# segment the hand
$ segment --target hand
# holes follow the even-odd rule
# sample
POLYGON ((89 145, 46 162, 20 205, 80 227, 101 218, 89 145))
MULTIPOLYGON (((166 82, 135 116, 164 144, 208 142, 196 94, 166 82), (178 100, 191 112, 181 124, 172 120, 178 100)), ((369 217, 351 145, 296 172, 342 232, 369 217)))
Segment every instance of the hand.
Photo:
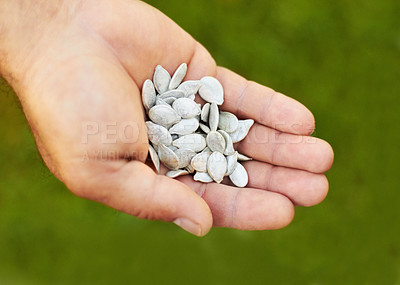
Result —
POLYGON ((332 149, 326 142, 308 136, 314 129, 314 117, 303 105, 266 87, 250 82, 228 70, 217 66, 207 51, 189 35, 163 14, 143 2, 118 0, 114 1, 95 0, 89 1, 67 1, 47 3, 39 6, 32 3, 26 13, 21 12, 22 6, 0 2, 0 10, 7 11, 0 18, 14 16, 24 23, 13 26, 0 43, 1 71, 18 95, 44 161, 51 171, 76 195, 102 203, 121 211, 141 218, 173 221, 187 231, 200 236, 206 234, 212 226, 229 227, 245 230, 278 229, 290 223, 294 214, 294 205, 311 206, 321 202, 328 192, 328 181, 322 173, 330 169, 333 159, 332 149), (243 118, 253 118, 256 122, 247 138, 236 146, 237 151, 257 159, 243 164, 249 172, 249 188, 241 189, 216 183, 206 184, 195 182, 189 177, 181 177, 177 180, 158 175, 145 163, 148 148, 140 90, 144 81, 152 76, 155 66, 159 63, 171 73, 183 62, 189 63, 186 80, 199 79, 206 75, 215 76, 225 87, 225 100, 222 109, 232 112, 243 118), (36 14, 29 9, 38 9, 36 14))

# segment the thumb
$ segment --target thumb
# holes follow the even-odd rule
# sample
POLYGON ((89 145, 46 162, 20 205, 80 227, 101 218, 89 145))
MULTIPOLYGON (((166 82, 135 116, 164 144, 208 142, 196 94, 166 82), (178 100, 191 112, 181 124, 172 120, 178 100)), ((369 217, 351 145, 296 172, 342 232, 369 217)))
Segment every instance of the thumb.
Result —
POLYGON ((69 188, 78 196, 99 202, 118 210, 142 219, 161 220, 169 222, 173 222, 185 230, 197 236, 202 236, 209 232, 212 225, 212 214, 206 202, 186 185, 178 181, 168 177, 156 174, 152 169, 140 161, 120 162, 102 162, 96 161, 88 167, 84 168, 88 170, 87 172, 81 171, 83 177, 76 177, 76 171, 74 171, 74 179, 69 183, 64 181, 69 188))

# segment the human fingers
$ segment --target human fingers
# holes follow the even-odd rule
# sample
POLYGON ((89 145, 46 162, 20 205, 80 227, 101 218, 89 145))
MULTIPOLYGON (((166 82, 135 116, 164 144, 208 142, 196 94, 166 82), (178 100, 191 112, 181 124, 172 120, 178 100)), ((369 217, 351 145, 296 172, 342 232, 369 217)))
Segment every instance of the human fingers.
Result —
POLYGON ((328 181, 324 174, 316 174, 296 169, 276 166, 267 163, 256 161, 243 162, 243 164, 248 173, 249 179, 248 187, 266 190, 282 194, 289 198, 296 206, 312 206, 321 202, 327 195, 329 187, 328 181))
POLYGON ((322 173, 328 170, 331 166, 333 162, 333 152, 331 146, 326 142, 318 138, 284 133, 269 127, 255 123, 246 138, 242 141, 236 144, 236 148, 239 152, 247 155, 255 159, 275 165, 306 170, 311 172, 322 173))
POLYGON ((239 188, 227 185, 214 183, 202 183, 194 181, 191 177, 183 176, 178 179, 186 184, 205 200, 211 210, 213 217, 213 225, 217 227, 226 227, 244 230, 257 230, 278 229, 284 227, 290 223, 294 216, 294 208, 292 202, 286 197, 277 193, 251 188, 239 188))
POLYGON ((217 78, 222 84, 224 88, 225 100, 222 109, 236 114, 242 118, 252 118, 260 124, 276 129, 280 131, 294 134, 307 135, 311 134, 314 129, 314 118, 312 114, 304 105, 293 99, 269 88, 248 80, 225 68, 219 67, 217 70, 217 78))

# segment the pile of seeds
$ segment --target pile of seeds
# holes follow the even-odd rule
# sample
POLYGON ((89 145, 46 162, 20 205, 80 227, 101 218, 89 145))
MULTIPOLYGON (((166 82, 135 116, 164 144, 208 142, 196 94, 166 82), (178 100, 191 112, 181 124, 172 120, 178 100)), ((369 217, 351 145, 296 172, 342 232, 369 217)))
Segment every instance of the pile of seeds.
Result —
POLYGON ((149 141, 149 155, 159 173, 160 167, 160 162, 170 170, 166 175, 173 178, 194 172, 194 180, 207 183, 214 181, 218 183, 222 182, 224 176, 228 176, 234 185, 244 188, 248 182, 248 176, 246 170, 238 161, 252 160, 234 150, 233 143, 239 142, 245 138, 253 124, 254 120, 238 120, 236 116, 229 112, 219 111, 218 105, 222 105, 224 98, 223 87, 217 79, 207 76, 199 80, 182 81, 186 74, 187 66, 184 62, 178 68, 172 77, 162 66, 158 65, 155 70, 153 80, 148 79, 144 83, 142 91, 142 101, 149 120, 146 125, 149 141), (202 106, 194 101, 196 93, 207 102, 202 106))

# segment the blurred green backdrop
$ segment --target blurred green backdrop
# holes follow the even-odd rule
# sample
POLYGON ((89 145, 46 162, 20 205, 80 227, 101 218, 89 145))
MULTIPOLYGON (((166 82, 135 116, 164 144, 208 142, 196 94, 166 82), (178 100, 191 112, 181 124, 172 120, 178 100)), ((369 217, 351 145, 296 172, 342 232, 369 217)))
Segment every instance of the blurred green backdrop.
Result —
POLYGON ((171 1, 153 0, 148 2, 163 11, 206 46, 219 64, 289 95, 302 102, 312 110, 316 118, 316 135, 330 142, 335 150, 336 160, 328 175, 332 189, 323 204, 310 208, 298 208, 294 222, 282 231, 244 232, 227 229, 215 229, 204 238, 193 237, 171 224, 138 220, 95 203, 74 197, 43 165, 34 145, 34 141, 15 97, 3 80, 0 84, 0 159, 0 284, 256 284, 400 284, 400 185, 399 181, 400 71, 400 2, 396 0, 340 0, 334 1, 312 0, 235 0, 171 1))

